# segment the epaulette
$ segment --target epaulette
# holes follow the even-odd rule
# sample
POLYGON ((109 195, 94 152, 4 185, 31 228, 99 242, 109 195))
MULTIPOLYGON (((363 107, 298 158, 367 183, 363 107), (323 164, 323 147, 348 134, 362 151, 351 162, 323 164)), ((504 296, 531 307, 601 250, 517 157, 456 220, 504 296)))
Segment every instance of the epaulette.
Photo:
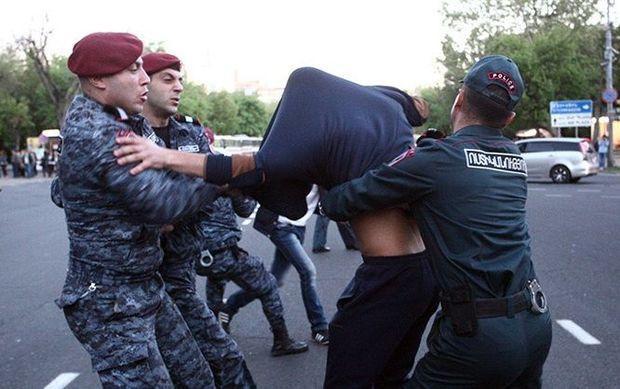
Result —
POLYGON ((180 114, 176 114, 174 117, 176 121, 180 122, 181 123, 188 123, 200 126, 202 126, 202 125, 198 119, 194 117, 180 114))
POLYGON ((121 108, 108 105, 107 105, 103 107, 104 111, 105 112, 111 115, 115 118, 116 121, 120 121, 124 122, 129 120, 129 115, 121 108))

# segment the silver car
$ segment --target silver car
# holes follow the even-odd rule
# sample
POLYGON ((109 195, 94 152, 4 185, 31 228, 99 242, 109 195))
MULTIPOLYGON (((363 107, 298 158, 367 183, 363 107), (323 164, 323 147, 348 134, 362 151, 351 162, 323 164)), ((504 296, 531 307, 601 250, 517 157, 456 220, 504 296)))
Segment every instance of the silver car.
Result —
POLYGON ((588 140, 581 138, 536 138, 516 142, 527 164, 528 174, 528 179, 546 179, 550 178, 556 183, 574 183, 584 177, 598 174, 598 158, 597 154, 588 140))

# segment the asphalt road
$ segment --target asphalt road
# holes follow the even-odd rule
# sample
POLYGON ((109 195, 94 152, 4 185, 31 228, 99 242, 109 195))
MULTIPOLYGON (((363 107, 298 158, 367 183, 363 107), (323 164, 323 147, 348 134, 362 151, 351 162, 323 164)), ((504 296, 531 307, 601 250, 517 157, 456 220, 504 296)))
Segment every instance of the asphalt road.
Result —
MULTIPOLYGON (((617 213, 620 202, 620 175, 603 174, 572 185, 556 185, 549 183, 529 183, 528 218, 533 239, 533 256, 538 275, 549 297, 554 321, 554 340, 544 373, 544 386, 551 388, 619 388, 620 344, 620 311, 614 303, 620 291, 617 278, 620 273, 620 218, 617 213), (556 320, 570 320, 593 338, 570 332, 560 325, 556 320)), ((98 379, 91 371, 88 356, 70 332, 60 311, 53 302, 62 285, 66 268, 68 244, 63 212, 49 201, 49 179, 38 179, 33 181, 0 179, 0 296, 0 388, 42 388, 51 383, 57 388, 63 387, 62 381, 69 382, 68 388, 98 388, 98 379)), ((254 302, 234 317, 232 324, 233 335, 243 351, 256 381, 261 388, 313 388, 322 386, 327 347, 311 344, 309 353, 279 358, 270 358, 271 334, 258 302, 254 302)), ((333 248, 329 254, 311 254, 317 267, 319 293, 328 318, 334 313, 337 298, 361 261, 358 253, 345 250, 332 223, 327 243, 333 248)), ((288 324, 293 338, 309 340, 310 331, 301 300, 297 275, 292 271, 281 290, 288 324)), ((266 264, 270 265, 273 248, 269 241, 246 224, 242 246, 263 258, 266 264)), ((199 278, 199 289, 204 289, 204 279, 199 278)), ((568 328, 575 328, 570 322, 561 322, 568 328)), ((311 228, 306 237, 311 240, 311 228)), ((423 346, 419 354, 427 350, 423 346)))

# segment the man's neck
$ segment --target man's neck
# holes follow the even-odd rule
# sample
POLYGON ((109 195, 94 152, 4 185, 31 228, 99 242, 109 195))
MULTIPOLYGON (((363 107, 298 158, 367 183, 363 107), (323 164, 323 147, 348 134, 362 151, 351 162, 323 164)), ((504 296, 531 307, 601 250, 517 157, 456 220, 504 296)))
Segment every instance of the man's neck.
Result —
POLYGON ((153 127, 164 127, 168 126, 169 122, 169 116, 158 114, 154 109, 150 108, 148 104, 144 104, 144 109, 142 115, 148 120, 149 124, 153 127))
POLYGON ((452 125, 454 134, 463 128, 476 125, 477 126, 484 126, 481 123, 467 118, 462 118, 464 119, 456 119, 452 125))

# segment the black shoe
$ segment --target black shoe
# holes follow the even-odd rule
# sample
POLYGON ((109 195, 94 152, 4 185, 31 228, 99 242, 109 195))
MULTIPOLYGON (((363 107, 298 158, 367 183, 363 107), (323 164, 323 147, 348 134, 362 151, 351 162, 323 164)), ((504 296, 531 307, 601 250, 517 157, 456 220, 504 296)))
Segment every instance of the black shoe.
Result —
POLYGON ((308 347, 307 343, 300 341, 296 341, 290 338, 289 338, 278 341, 275 341, 271 350, 271 355, 274 357, 302 353, 308 351, 308 347))
POLYGON ((312 337, 313 341, 320 345, 329 345, 329 334, 327 329, 323 330, 315 331, 312 331, 312 337))
POLYGON ((350 250, 359 251, 359 248, 357 246, 353 245, 347 245, 346 248, 346 250, 350 250))
POLYGON ((323 246, 318 248, 313 248, 312 251, 314 253, 323 253, 331 251, 330 247, 327 246, 323 246))
POLYGON ((233 315, 227 313, 227 312, 223 311, 219 311, 217 316, 220 324, 223 330, 228 334, 230 334, 230 323, 232 319, 233 315))

